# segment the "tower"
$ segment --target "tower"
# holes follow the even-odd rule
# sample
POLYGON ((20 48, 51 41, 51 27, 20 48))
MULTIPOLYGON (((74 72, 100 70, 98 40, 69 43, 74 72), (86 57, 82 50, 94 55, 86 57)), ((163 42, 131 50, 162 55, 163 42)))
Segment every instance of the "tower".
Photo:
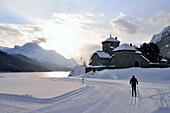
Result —
POLYGON ((116 36, 114 39, 111 35, 110 33, 110 37, 106 39, 106 40, 102 42, 102 51, 109 53, 109 55, 112 55, 113 53, 114 48, 118 47, 120 43, 119 39, 118 41, 116 36))

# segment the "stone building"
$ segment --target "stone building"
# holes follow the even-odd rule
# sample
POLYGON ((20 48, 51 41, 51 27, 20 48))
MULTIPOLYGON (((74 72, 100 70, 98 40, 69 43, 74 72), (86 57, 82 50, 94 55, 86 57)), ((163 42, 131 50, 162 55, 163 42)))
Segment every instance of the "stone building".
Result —
POLYGON ((109 65, 110 61, 110 56, 107 52, 101 51, 97 51, 95 52, 94 52, 91 58, 91 64, 89 65, 96 66, 109 65))
POLYGON ((132 46, 132 44, 123 44, 119 46, 120 42, 121 41, 117 40, 117 37, 113 38, 110 34, 110 37, 104 41, 102 43, 102 51, 98 51, 94 52, 92 56, 91 55, 90 64, 92 66, 105 66, 119 68, 136 67, 149 67, 149 63, 150 61, 144 57, 141 53, 142 52, 137 51, 136 46, 132 46))
POLYGON ((122 45, 114 49, 113 52, 114 54, 110 59, 111 64, 114 64, 115 66, 115 68, 121 68, 136 67, 149 67, 149 60, 144 57, 141 53, 142 52, 137 51, 134 47, 129 45, 130 44, 122 44, 122 45))

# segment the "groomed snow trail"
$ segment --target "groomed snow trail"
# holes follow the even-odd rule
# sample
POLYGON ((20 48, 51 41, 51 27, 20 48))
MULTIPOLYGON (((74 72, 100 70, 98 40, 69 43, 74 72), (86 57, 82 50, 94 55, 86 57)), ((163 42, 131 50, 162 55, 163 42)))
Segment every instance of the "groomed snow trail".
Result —
MULTIPOLYGON (((46 99, 39 99, 34 97, 14 95, 0 94, 0 112, 21 112, 40 113, 44 112, 45 113, 160 113, 158 112, 169 113, 170 111, 170 88, 169 84, 140 83, 137 88, 137 93, 138 97, 131 97, 131 87, 128 83, 128 81, 116 80, 89 79, 85 79, 85 84, 80 88, 57 97, 46 99)), ((61 80, 68 81, 77 82, 81 84, 81 78, 69 78, 67 79, 59 79, 61 80)))

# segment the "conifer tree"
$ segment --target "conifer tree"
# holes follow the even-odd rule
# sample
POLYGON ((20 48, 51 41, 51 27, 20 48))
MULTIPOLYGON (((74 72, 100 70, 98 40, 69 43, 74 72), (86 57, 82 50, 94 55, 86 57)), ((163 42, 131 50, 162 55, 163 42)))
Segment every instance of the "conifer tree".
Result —
POLYGON ((158 47, 155 43, 151 43, 147 44, 148 43, 143 43, 138 50, 141 51, 143 56, 144 56, 149 60, 154 63, 156 63, 161 62, 159 61, 163 58, 162 57, 160 53, 160 51, 158 47))

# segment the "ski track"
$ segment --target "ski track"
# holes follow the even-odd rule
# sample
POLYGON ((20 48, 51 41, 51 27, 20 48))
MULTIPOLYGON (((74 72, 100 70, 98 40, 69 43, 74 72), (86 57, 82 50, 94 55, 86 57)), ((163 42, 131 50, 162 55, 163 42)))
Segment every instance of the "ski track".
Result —
MULTIPOLYGON (((81 86, 83 87, 56 97, 48 99, 39 99, 32 97, 25 97, 17 95, 4 94, 0 94, 0 112, 6 113, 11 112, 17 112, 17 113, 21 112, 38 113, 71 113, 155 113, 162 112, 166 113, 170 112, 170 86, 167 84, 160 86, 157 84, 159 87, 153 86, 156 84, 149 86, 148 85, 148 84, 143 83, 137 87, 137 97, 131 97, 131 87, 128 83, 128 81, 126 82, 120 82, 120 83, 112 81, 103 80, 97 81, 94 79, 86 79, 84 84, 81 86), (7 101, 11 101, 11 103, 16 103, 11 105, 7 101), (16 98, 20 98, 20 101, 15 100, 16 98), (19 105, 21 104, 25 104, 25 106, 19 105), (5 110, 8 109, 8 111, 5 110)), ((62 80, 69 81, 80 82, 81 79, 75 78, 70 78, 68 79, 60 79, 62 80)))

